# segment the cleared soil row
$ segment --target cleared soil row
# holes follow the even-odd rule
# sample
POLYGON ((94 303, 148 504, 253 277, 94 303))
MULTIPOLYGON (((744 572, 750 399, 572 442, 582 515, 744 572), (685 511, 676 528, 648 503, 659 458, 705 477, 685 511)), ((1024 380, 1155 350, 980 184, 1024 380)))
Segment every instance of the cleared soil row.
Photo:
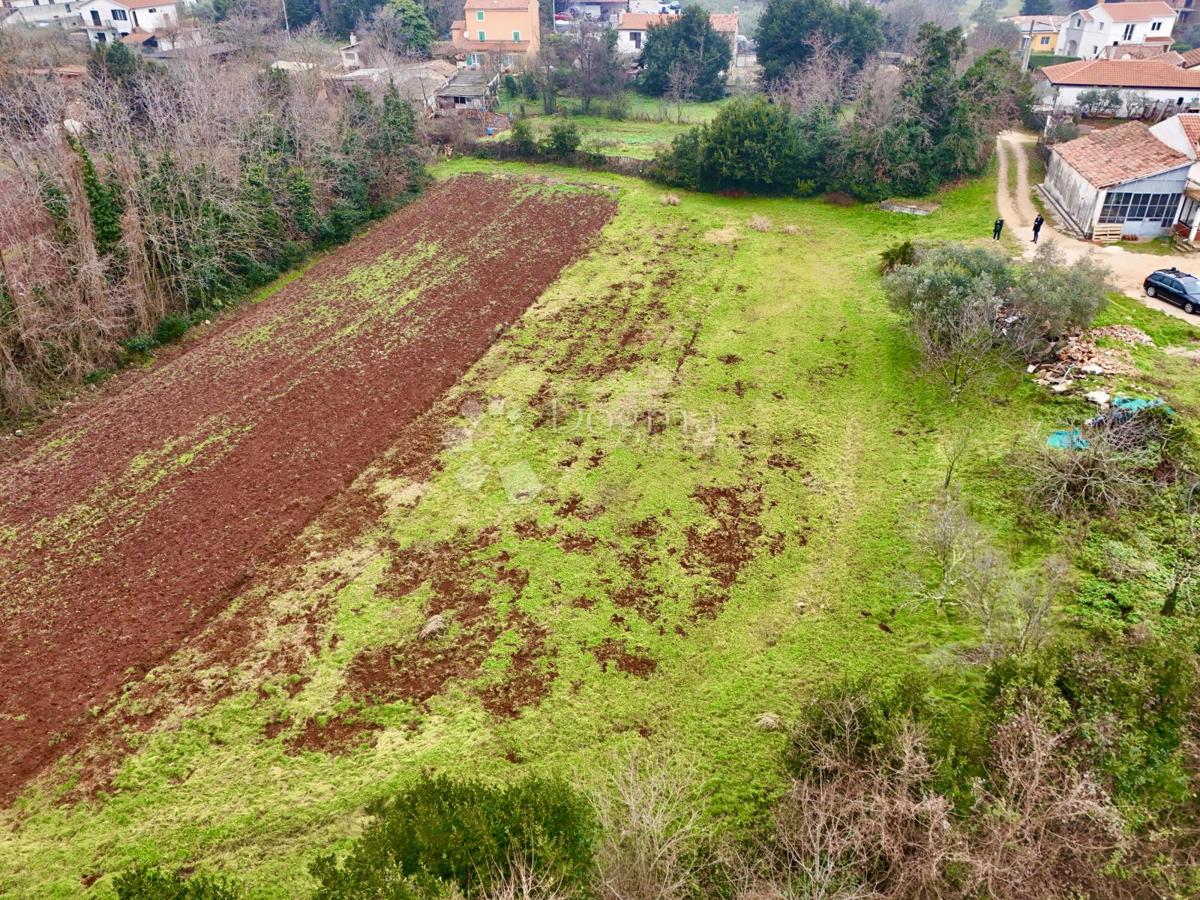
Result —
POLYGON ((0 462, 0 792, 6 800, 86 729, 90 711, 195 634, 406 426, 431 406, 587 245, 615 212, 615 201, 602 195, 468 175, 440 186, 274 295, 144 376, 127 378, 103 399, 75 410, 38 440, 0 462))

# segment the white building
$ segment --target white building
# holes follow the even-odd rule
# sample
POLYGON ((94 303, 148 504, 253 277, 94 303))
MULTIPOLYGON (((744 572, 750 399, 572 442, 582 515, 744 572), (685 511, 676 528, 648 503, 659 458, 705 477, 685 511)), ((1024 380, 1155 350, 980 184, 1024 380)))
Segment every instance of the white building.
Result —
POLYGON ((1078 108, 1080 95, 1094 90, 1103 92, 1114 88, 1122 94, 1120 107, 1108 111, 1119 117, 1138 110, 1131 107, 1148 103, 1164 105, 1180 111, 1196 107, 1200 102, 1200 68, 1189 69, 1180 67, 1165 59, 1101 59, 1075 61, 1044 67, 1035 76, 1035 89, 1040 93, 1039 108, 1073 112, 1078 108))
POLYGON ((1072 141, 1053 145, 1042 193, 1059 215, 1069 220, 1083 235, 1100 240, 1119 240, 1126 237, 1153 238, 1171 230, 1180 216, 1195 159, 1164 142, 1141 122, 1132 122, 1108 129, 1098 129, 1072 141))
POLYGON ((1185 113, 1163 120, 1150 128, 1151 133, 1159 140, 1173 150, 1189 158, 1192 162, 1178 218, 1179 223, 1186 229, 1188 239, 1194 242, 1200 229, 1200 115, 1185 113))
POLYGON ((646 34, 650 28, 666 24, 677 18, 674 14, 624 13, 621 17, 617 27, 617 40, 616 49, 618 53, 626 55, 636 55, 640 54, 645 42, 646 34))
POLYGON ((0 10, 0 25, 7 27, 22 25, 40 27, 55 24, 64 27, 74 28, 80 24, 80 18, 77 10, 82 5, 81 0, 71 0, 71 2, 51 2, 51 0, 4 0, 3 6, 0 10))
POLYGON ((1171 35, 1177 16, 1176 11, 1160 0, 1145 2, 1100 3, 1088 9, 1071 13, 1061 27, 1057 47, 1058 54, 1088 59, 1097 57, 1104 47, 1125 44, 1147 44, 1162 43, 1169 46, 1172 41, 1171 35))
MULTIPOLYGON (((176 2, 163 3, 159 0, 90 0, 75 7, 81 16, 92 47, 117 41, 137 30, 150 33, 175 29, 181 24, 176 2)), ((183 0, 183 6, 191 5, 189 0, 183 0)))

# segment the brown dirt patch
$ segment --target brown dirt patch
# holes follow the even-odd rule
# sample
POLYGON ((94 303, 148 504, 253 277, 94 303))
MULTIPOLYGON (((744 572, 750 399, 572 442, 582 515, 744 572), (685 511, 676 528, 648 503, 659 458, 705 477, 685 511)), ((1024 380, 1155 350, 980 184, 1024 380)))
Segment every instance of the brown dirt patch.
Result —
POLYGON ((681 558, 681 564, 686 570, 707 575, 716 588, 698 592, 693 614, 698 618, 714 618, 728 599, 729 592, 744 565, 758 554, 765 532, 758 520, 764 505, 761 485, 747 484, 734 487, 701 487, 692 494, 713 521, 710 527, 689 526, 686 532, 687 545, 681 558))
POLYGON ((344 753, 357 748, 368 742, 371 733, 381 730, 381 726, 375 723, 360 720, 349 714, 337 715, 322 725, 315 717, 306 720, 302 731, 285 741, 286 750, 292 755, 307 751, 315 751, 327 753, 344 753))
POLYGON ((591 651, 606 673, 611 665, 617 670, 643 679, 648 678, 656 671, 657 661, 648 656, 644 648, 637 648, 639 652, 631 652, 625 643, 609 638, 596 647, 591 648, 591 651))
MULTIPOLYGON (((508 324, 515 320, 614 214, 615 201, 598 195, 521 192, 519 183, 467 176, 432 190, 425 198, 378 225, 263 302, 219 324, 150 371, 119 379, 94 401, 75 406, 38 440, 26 442, 0 466, 0 530, 21 536, 0 543, 0 721, 0 799, 8 799, 32 776, 89 732, 89 707, 104 705, 126 681, 166 660, 180 645, 199 634, 246 587, 267 577, 301 529, 344 494, 361 471, 404 434, 411 450, 388 461, 398 469, 431 469, 441 423, 427 414, 508 324), (414 269, 357 288, 345 278, 382 260, 418 259, 414 269), (462 196, 471 196, 472 216, 461 216, 462 196)), ((379 506, 361 499, 345 508, 352 520, 380 513, 379 506)))

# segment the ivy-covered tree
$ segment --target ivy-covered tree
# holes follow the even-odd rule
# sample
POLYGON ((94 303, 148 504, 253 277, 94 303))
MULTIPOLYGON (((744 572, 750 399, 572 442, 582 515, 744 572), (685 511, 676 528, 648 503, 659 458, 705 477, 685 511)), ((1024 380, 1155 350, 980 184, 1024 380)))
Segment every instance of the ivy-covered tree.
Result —
POLYGON ((883 37, 880 13, 877 8, 859 0, 851 0, 844 4, 826 0, 770 0, 759 23, 757 58, 763 69, 763 80, 770 83, 783 79, 791 68, 806 63, 812 52, 812 40, 815 35, 831 43, 836 51, 846 55, 859 65, 883 46, 883 37))
POLYGON ((121 220, 125 209, 120 184, 114 180, 105 183, 100 177, 88 151, 80 141, 72 140, 72 147, 79 159, 81 184, 87 201, 94 243, 97 254, 103 258, 118 249, 122 235, 121 220))
POLYGON ((651 27, 647 33, 641 59, 643 70, 636 83, 638 91, 653 96, 663 96, 671 90, 680 73, 686 70, 689 78, 688 95, 690 99, 707 101, 721 98, 725 95, 726 79, 732 60, 732 52, 728 41, 713 29, 708 13, 701 7, 693 5, 685 8, 680 16, 666 24, 651 27))

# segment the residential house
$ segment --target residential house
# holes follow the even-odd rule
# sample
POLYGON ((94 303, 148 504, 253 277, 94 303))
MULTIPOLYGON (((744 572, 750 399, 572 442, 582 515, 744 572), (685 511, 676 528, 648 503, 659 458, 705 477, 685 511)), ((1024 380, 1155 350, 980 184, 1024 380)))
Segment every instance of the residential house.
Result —
POLYGON ((1132 59, 1147 60, 1157 60, 1181 67, 1185 64, 1183 54, 1171 49, 1167 44, 1150 44, 1148 45, 1111 45, 1103 48, 1099 59, 1127 60, 1132 59))
POLYGON ((420 107, 424 107, 431 111, 437 108, 438 92, 457 74, 476 76, 482 74, 473 70, 459 69, 454 63, 443 60, 434 59, 408 62, 385 67, 362 67, 349 71, 327 74, 323 77, 332 85, 348 89, 358 86, 373 85, 383 87, 390 85, 396 88, 401 97, 420 107))
POLYGON ((476 69, 460 71, 443 86, 436 91, 436 108, 441 111, 467 113, 483 113, 490 109, 496 94, 499 76, 491 72, 476 69))
POLYGON ((1175 229, 1190 241, 1195 241, 1200 227, 1200 114, 1182 113, 1161 121, 1150 128, 1151 133, 1165 145, 1189 158, 1192 163, 1175 229))
POLYGON ((710 21, 714 31, 727 40, 730 46, 731 58, 736 57, 738 49, 739 20, 740 8, 736 4, 731 13, 710 13, 710 21))
MULTIPOLYGON (((145 32, 168 32, 179 27, 180 15, 175 0, 164 3, 160 0, 90 0, 77 6, 90 43, 94 47, 107 43, 118 41, 138 30, 145 32)), ((184 6, 191 5, 191 0, 182 0, 184 6)))
POLYGON ((9 27, 21 25, 39 27, 54 25, 69 28, 77 28, 82 21, 77 11, 81 4, 81 0, 69 0, 69 2, 52 2, 52 0, 3 0, 3 4, 0 8, 0 26, 9 27))
POLYGON ((1084 235, 1100 240, 1117 240, 1125 237, 1152 238, 1169 231, 1178 220, 1194 159, 1161 140, 1142 122, 1130 122, 1108 129, 1098 129, 1074 140, 1051 146, 1047 174, 1040 191, 1057 212, 1084 235))
POLYGON ((1038 105, 1044 109, 1071 111, 1077 109, 1080 95, 1087 91, 1117 89, 1122 93, 1121 106, 1111 112, 1118 117, 1129 113, 1133 104, 1156 103, 1179 110, 1191 108, 1200 102, 1200 69, 1185 69, 1166 60, 1153 59, 1137 60, 1092 59, 1075 61, 1044 67, 1035 76, 1035 87, 1042 94, 1038 105))
MULTIPOLYGON (((625 55, 635 56, 641 52, 649 29, 665 24, 678 17, 678 12, 650 13, 627 12, 622 15, 617 26, 617 52, 625 55)), ((710 21, 714 30, 729 42, 732 56, 736 56, 739 33, 739 7, 735 6, 731 13, 710 13, 710 21)))
POLYGON ((626 55, 637 55, 641 53, 649 29, 666 24, 676 18, 676 14, 667 14, 625 13, 621 18, 617 26, 617 39, 616 48, 618 53, 626 55))
POLYGON ((1059 34, 1067 17, 1053 15, 1031 16, 1017 15, 1004 19, 1016 27, 1021 34, 1029 37, 1031 46, 1030 53, 1035 54, 1055 55, 1058 51, 1059 34))
POLYGON ((1103 47, 1124 44, 1146 44, 1163 43, 1169 46, 1172 41, 1171 35, 1177 16, 1175 10, 1161 0, 1145 2, 1100 3, 1088 9, 1078 10, 1067 16, 1060 29, 1057 50, 1060 55, 1094 58, 1099 56, 1103 47))
POLYGON ((466 54, 466 64, 471 67, 505 69, 517 68, 527 59, 532 59, 538 52, 540 44, 539 0, 465 0, 464 20, 455 21, 451 27, 452 42, 457 51, 466 54))

